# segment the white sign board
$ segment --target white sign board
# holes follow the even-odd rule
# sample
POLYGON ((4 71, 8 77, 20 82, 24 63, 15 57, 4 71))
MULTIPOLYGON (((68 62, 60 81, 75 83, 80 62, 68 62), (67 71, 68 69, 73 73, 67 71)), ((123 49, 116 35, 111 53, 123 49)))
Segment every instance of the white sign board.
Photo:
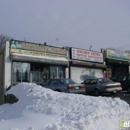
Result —
POLYGON ((80 60, 89 61, 103 63, 103 54, 102 53, 90 51, 78 49, 73 48, 72 47, 71 52, 72 59, 76 59, 80 60))

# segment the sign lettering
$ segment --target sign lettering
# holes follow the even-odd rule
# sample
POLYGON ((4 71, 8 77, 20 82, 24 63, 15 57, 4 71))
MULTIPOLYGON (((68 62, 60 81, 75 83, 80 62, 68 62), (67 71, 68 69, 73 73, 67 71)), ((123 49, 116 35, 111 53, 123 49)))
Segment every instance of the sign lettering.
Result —
POLYGON ((89 51, 85 50, 78 49, 72 48, 71 52, 72 56, 72 59, 76 59, 80 60, 89 61, 103 63, 103 57, 102 53, 89 51))
POLYGON ((106 52, 106 58, 119 60, 128 61, 130 60, 130 54, 118 51, 114 50, 111 50, 107 49, 106 52))
POLYGON ((47 53, 34 51, 23 50, 11 48, 10 51, 12 53, 16 53, 28 55, 39 56, 43 56, 57 58, 66 58, 66 56, 64 55, 60 55, 51 53, 47 53))
POLYGON ((67 55, 67 50, 59 47, 55 47, 46 45, 31 43, 24 42, 20 41, 15 40, 11 41, 10 42, 10 47, 13 48, 19 49, 23 50, 21 49, 26 50, 30 50, 40 52, 51 53, 63 55, 67 55))

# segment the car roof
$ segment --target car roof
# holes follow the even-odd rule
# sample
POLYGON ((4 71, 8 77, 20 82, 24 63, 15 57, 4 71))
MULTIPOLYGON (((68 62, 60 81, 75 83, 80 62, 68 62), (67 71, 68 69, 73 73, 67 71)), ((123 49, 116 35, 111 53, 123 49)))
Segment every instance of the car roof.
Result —
POLYGON ((100 77, 102 78, 90 77, 92 78, 88 78, 85 80, 90 79, 109 79, 111 78, 106 78, 100 77))
POLYGON ((89 79, 99 79, 95 77, 88 77, 90 78, 86 78, 86 80, 89 79))

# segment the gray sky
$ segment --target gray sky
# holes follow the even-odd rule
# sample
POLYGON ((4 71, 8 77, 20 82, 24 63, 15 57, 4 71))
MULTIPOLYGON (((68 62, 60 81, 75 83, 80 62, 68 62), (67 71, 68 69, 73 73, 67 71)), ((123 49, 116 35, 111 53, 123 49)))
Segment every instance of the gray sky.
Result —
POLYGON ((101 48, 106 48, 110 47, 117 48, 123 50, 130 50, 130 0, 0 0, 0 34, 4 34, 12 37, 18 40, 24 40, 25 39, 30 42, 42 43, 47 42, 48 45, 69 46, 88 50, 92 44, 92 50, 96 51, 100 51, 101 48), (58 36, 58 43, 56 40, 58 36))

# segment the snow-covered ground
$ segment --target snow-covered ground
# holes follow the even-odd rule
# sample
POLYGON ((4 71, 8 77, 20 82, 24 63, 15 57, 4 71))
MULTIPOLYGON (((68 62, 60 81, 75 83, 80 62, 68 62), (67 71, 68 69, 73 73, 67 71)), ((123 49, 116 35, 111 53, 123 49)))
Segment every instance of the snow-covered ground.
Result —
POLYGON ((16 95, 17 96, 19 100, 17 103, 11 104, 5 104, 0 106, 0 130, 119 130, 121 121, 123 119, 127 121, 130 117, 130 108, 128 104, 118 98, 102 97, 95 97, 83 95, 62 93, 56 92, 55 92, 49 89, 43 88, 42 87, 35 84, 23 83, 11 88, 8 92, 8 93, 12 93, 16 95))

